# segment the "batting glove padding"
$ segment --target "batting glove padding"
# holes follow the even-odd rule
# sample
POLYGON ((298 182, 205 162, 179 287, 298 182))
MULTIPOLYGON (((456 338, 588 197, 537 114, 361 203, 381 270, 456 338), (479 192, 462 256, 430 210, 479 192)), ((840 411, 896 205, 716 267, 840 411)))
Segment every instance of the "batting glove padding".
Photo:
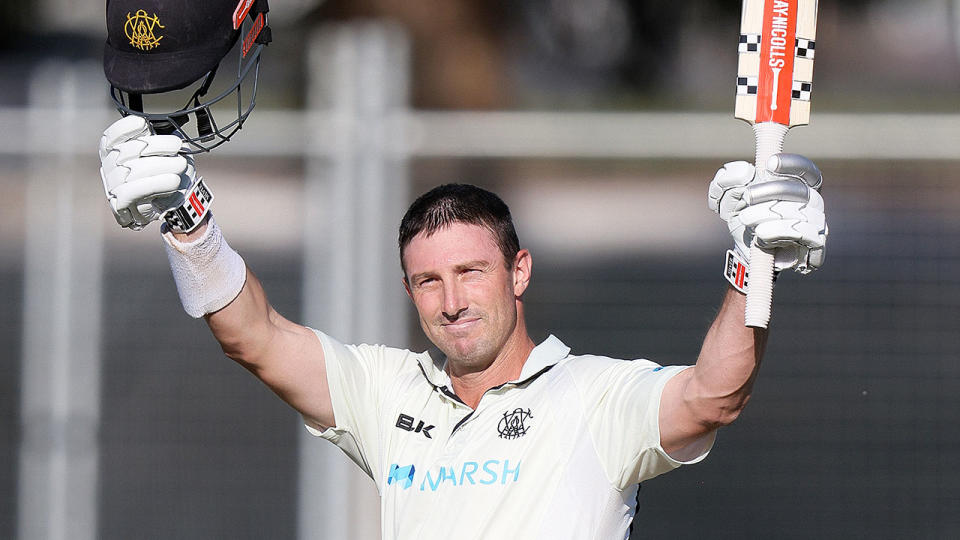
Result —
POLYGON ((99 152, 101 163, 100 171, 105 193, 117 222, 123 227, 139 230, 160 217, 167 211, 178 207, 184 202, 185 194, 196 182, 196 171, 192 157, 180 155, 182 140, 175 135, 154 135, 147 121, 137 116, 127 116, 114 123, 104 131, 100 141, 99 152))
POLYGON ((759 246, 768 249, 776 249, 774 267, 775 271, 790 269, 807 273, 820 267, 824 260, 824 249, 828 230, 825 220, 823 200, 818 191, 822 181, 820 173, 816 166, 806 158, 791 154, 779 154, 770 158, 768 165, 771 175, 769 181, 757 182, 755 167, 744 161, 728 163, 719 170, 709 187, 708 205, 724 219, 733 238, 736 252, 744 261, 749 261, 751 243, 755 240, 759 246))

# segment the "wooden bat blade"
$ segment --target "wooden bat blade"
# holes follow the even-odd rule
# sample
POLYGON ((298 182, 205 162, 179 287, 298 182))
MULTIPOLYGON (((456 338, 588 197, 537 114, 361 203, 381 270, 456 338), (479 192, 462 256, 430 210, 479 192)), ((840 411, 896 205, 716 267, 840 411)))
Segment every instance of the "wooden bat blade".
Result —
POLYGON ((790 127, 807 124, 809 120, 816 27, 817 0, 744 0, 740 33, 735 116, 752 124, 774 122, 790 127))
POLYGON ((798 0, 797 21, 795 36, 794 65, 792 80, 791 97, 792 101, 790 121, 789 126, 804 125, 809 123, 813 77, 813 70, 816 42, 816 27, 818 4, 818 0, 798 0))

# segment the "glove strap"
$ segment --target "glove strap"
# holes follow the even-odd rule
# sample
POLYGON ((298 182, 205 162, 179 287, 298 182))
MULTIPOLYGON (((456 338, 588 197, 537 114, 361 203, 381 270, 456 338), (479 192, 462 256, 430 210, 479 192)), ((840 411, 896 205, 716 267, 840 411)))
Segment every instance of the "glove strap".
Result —
MULTIPOLYGON (((749 278, 749 262, 733 250, 727 250, 726 255, 724 269, 724 277, 733 287, 743 294, 747 294, 749 278)), ((780 273, 780 271, 775 270, 773 274, 773 283, 775 284, 780 273)))
POLYGON ((733 287, 743 294, 747 294, 749 274, 749 263, 733 250, 727 250, 726 255, 724 269, 724 277, 733 287))
POLYGON ((200 176, 185 196, 184 202, 179 206, 166 212, 163 217, 166 223, 171 230, 178 232, 188 233, 192 231, 202 222, 204 217, 209 213, 211 204, 213 200, 213 195, 200 176))

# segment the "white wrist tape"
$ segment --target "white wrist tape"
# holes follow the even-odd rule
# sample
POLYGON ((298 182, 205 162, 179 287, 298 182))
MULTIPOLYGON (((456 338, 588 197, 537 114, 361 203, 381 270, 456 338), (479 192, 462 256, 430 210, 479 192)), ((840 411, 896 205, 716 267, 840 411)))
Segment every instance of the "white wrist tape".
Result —
POLYGON ((246 266, 240 255, 229 246, 211 215, 203 236, 189 243, 180 242, 168 229, 162 235, 179 296, 184 309, 191 317, 198 318, 223 308, 235 299, 242 289, 246 278, 246 266))

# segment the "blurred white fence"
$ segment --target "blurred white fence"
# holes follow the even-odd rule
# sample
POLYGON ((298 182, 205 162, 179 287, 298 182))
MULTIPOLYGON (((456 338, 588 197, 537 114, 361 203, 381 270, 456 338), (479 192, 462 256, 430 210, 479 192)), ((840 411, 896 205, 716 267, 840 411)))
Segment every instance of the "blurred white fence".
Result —
MULTIPOLYGON (((325 207, 309 206, 305 219, 303 321, 328 330, 345 340, 373 339, 402 344, 405 312, 402 305, 385 305, 382 291, 396 280, 391 265, 376 263, 392 251, 394 228, 409 197, 408 160, 421 157, 486 157, 729 159, 752 156, 752 131, 729 113, 651 112, 432 112, 411 110, 408 104, 409 46, 401 30, 372 23, 328 28, 310 42, 308 110, 257 110, 244 134, 216 151, 225 155, 305 157, 305 200, 326 201, 325 207), (337 231, 325 238, 319 231, 337 231)), ((25 261, 22 433, 18 535, 22 538, 96 538, 96 473, 99 388, 99 299, 102 293, 101 233, 84 216, 71 214, 74 181, 89 182, 92 171, 73 177, 81 161, 89 163, 101 131, 115 116, 102 98, 90 99, 90 89, 104 87, 98 65, 88 64, 43 66, 36 71, 35 98, 28 108, 0 109, 0 123, 6 135, 0 155, 29 159, 31 174, 26 216, 47 215, 56 204, 58 219, 32 223, 25 261), (49 253, 64 254, 59 264, 50 265, 49 253), (70 385, 80 374, 86 383, 70 385), (72 363, 62 361, 71 350, 72 363)), ((819 159, 908 160, 960 160, 960 114, 845 114, 814 112, 812 126, 794 130, 787 138, 787 149, 819 159)), ((370 538, 378 535, 376 494, 351 480, 356 469, 334 449, 313 442, 301 445, 300 538, 370 538)))
MULTIPOLYGON (((385 157, 398 158, 446 157, 680 159, 731 159, 752 154, 752 132, 746 124, 723 112, 499 112, 421 111, 401 108, 386 110, 380 120, 383 132, 390 139, 384 142, 385 157)), ((867 113, 851 114, 814 111, 810 126, 794 128, 786 137, 788 150, 821 159, 888 160, 960 160, 960 113, 867 113)), ((333 157, 346 150, 339 139, 340 119, 327 110, 257 110, 249 124, 255 125, 256 133, 244 132, 229 144, 217 149, 218 155, 333 157), (319 138, 309 136, 320 133, 330 134, 319 138)), ((77 125, 62 126, 55 124, 62 112, 40 103, 34 109, 0 108, 0 123, 8 133, 28 133, 31 122, 43 122, 69 131, 73 138, 64 149, 26 137, 7 138, 0 147, 0 155, 25 156, 59 153, 90 156, 90 142, 98 137, 103 125, 116 116, 106 109, 82 109, 73 112, 77 125)))

